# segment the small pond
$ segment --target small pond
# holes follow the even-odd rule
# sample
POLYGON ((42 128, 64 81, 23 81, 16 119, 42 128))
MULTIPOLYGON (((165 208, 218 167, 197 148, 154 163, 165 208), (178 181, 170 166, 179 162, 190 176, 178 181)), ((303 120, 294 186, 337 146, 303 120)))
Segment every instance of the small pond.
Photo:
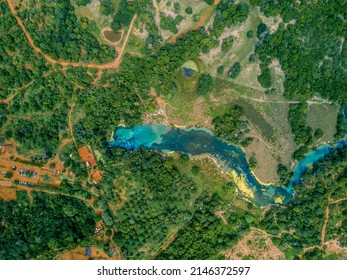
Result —
POLYGON ((196 63, 194 61, 190 60, 188 61, 186 61, 182 66, 182 74, 187 78, 192 78, 198 71, 198 67, 196 63))
POLYGON ((119 41, 122 37, 122 31, 119 31, 115 32, 111 30, 104 30, 103 33, 104 37, 109 41, 112 43, 115 43, 119 41))

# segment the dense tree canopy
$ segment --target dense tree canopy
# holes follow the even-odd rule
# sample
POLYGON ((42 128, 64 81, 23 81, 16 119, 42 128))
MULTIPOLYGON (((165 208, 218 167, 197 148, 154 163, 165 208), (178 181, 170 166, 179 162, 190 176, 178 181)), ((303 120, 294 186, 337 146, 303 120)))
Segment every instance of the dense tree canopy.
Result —
POLYGON ((299 104, 290 104, 289 117, 289 121, 291 125, 293 134, 294 134, 294 139, 296 144, 299 145, 301 144, 308 145, 312 144, 312 131, 311 127, 307 126, 306 121, 306 116, 308 108, 308 105, 305 103, 301 103, 299 104))
POLYGON ((35 258, 47 251, 52 250, 64 249, 76 245, 84 239, 93 235, 95 228, 95 215, 92 209, 77 199, 61 196, 38 193, 32 193, 32 203, 25 192, 17 192, 17 201, 6 202, 0 199, 0 209, 3 222, 7 226, 0 226, 0 259, 30 259, 35 258))
POLYGON ((244 138, 244 134, 249 131, 248 122, 242 118, 244 114, 243 108, 237 105, 231 105, 228 111, 223 115, 214 118, 212 122, 215 128, 215 135, 220 138, 229 141, 227 142, 235 143, 247 146, 251 140, 250 138, 244 138))
POLYGON ((253 0, 252 3, 260 6, 261 11, 267 16, 280 16, 284 19, 276 32, 271 35, 264 23, 259 25, 257 33, 259 40, 256 50, 264 66, 259 80, 265 88, 271 86, 267 70, 269 65, 274 58, 278 58, 286 77, 284 83, 286 98, 303 100, 311 98, 316 94, 335 101, 341 101, 346 99, 344 70, 346 63, 346 45, 342 39, 346 31, 346 22, 340 18, 342 10, 346 10, 346 1, 318 1, 312 5, 310 1, 280 1, 276 2, 264 0, 253 0))
MULTIPOLYGON (((102 245, 108 250, 114 242, 119 246, 123 258, 192 259, 221 258, 221 251, 230 248, 254 227, 259 227, 271 234, 274 243, 290 258, 325 258, 325 250, 310 250, 303 255, 303 248, 320 244, 322 223, 329 198, 337 200, 346 196, 346 149, 337 150, 307 171, 302 182, 295 189, 294 200, 285 207, 274 206, 260 219, 261 211, 241 200, 234 202, 236 184, 220 175, 217 186, 204 179, 216 174, 212 168, 205 175, 206 165, 181 154, 163 155, 143 148, 130 152, 108 146, 109 135, 121 123, 130 126, 142 124, 144 114, 156 99, 148 95, 152 88, 169 100, 181 89, 179 69, 188 60, 196 61, 220 44, 219 39, 224 30, 246 21, 250 13, 249 3, 221 0, 215 7, 215 13, 208 30, 204 27, 181 34, 171 42, 164 42, 158 28, 177 33, 179 23, 186 16, 197 22, 201 16, 188 6, 173 2, 174 13, 183 12, 187 14, 172 17, 159 12, 161 26, 156 26, 153 0, 129 1, 101 0, 100 11, 114 31, 122 29, 126 32, 135 13, 137 17, 135 28, 145 28, 148 34, 139 53, 125 53, 118 70, 65 66, 50 62, 33 49, 4 1, 0 3, 0 98, 0 140, 15 142, 17 151, 41 166, 57 155, 67 172, 59 177, 62 183, 53 190, 45 185, 30 186, 29 196, 24 192, 17 192, 17 200, 6 202, 0 198, 0 217, 4 223, 0 228, 0 259, 30 259, 94 242, 95 212, 102 218, 108 241, 102 245), (103 178, 97 182, 91 178, 92 172, 81 159, 75 147, 91 145, 103 178), (86 205, 87 199, 94 209, 86 205)), ((344 91, 345 43, 340 41, 345 32, 345 23, 335 14, 345 7, 340 3, 318 3, 311 8, 304 0, 300 6, 291 1, 272 2, 253 0, 266 16, 280 15, 284 21, 272 35, 265 23, 260 23, 256 32, 247 31, 247 38, 257 37, 256 52, 249 57, 250 62, 260 62, 261 74, 257 77, 260 84, 270 92, 273 83, 269 66, 274 58, 278 59, 285 74, 285 97, 302 100, 317 95, 341 102, 341 109, 346 107, 342 100, 347 99, 344 91)), ((113 46, 101 44, 95 35, 98 28, 95 21, 83 16, 77 17, 74 9, 84 9, 91 0, 60 1, 27 1, 25 6, 18 2, 17 12, 35 43, 42 51, 56 60, 101 64, 114 60, 118 55, 113 46)), ((214 117, 212 123, 216 137, 245 147, 252 139, 244 135, 250 131, 242 107, 231 105, 214 117)), ((322 138, 322 131, 318 129, 314 132, 306 125, 307 103, 290 104, 289 119, 297 148, 292 158, 299 160, 306 154, 313 138, 322 138)), ((327 225, 327 238, 336 239, 345 247, 346 203, 337 203, 330 208, 334 216, 327 225)), ((215 80, 202 64, 202 71, 193 80, 197 95, 206 96, 214 89, 215 80)), ((221 75, 226 71, 233 80, 240 74, 242 59, 227 69, 224 62, 218 62, 217 74, 221 75)), ((278 164, 279 184, 287 185, 293 174, 284 164, 278 164)), ((340 109, 335 138, 340 139, 345 135, 346 123, 340 109)), ((227 37, 221 43, 222 52, 227 55, 236 38, 227 37)), ((254 169, 258 166, 254 157, 250 157, 250 168, 254 169)), ((9 171, 4 178, 9 179, 15 174, 9 171)), ((56 163, 48 163, 50 169, 56 168, 56 163)), ((213 5, 214 1, 206 1, 207 5, 213 5)))
MULTIPOLYGON (((346 197, 346 193, 347 147, 341 149, 336 149, 329 155, 314 164, 313 168, 306 171, 301 182, 294 187, 295 193, 294 198, 290 201, 286 207, 274 207, 267 213, 261 222, 261 226, 268 232, 274 236, 280 236, 280 238, 273 237, 274 242, 285 252, 287 259, 302 258, 309 259, 324 258, 329 256, 325 253, 319 256, 322 252, 316 251, 312 248, 307 254, 303 254, 303 248, 309 247, 321 244, 322 233, 326 208, 335 207, 332 205, 328 206, 329 198, 335 200, 346 197)), ((337 206, 335 214, 339 216, 329 215, 329 220, 332 219, 331 224, 329 221, 327 232, 331 233, 333 238, 338 238, 343 246, 347 244, 345 236, 345 227, 347 220, 346 204, 342 203, 337 206)), ((332 256, 333 259, 339 256, 332 256)), ((329 235, 325 240, 329 240, 329 235)))
POLYGON ((210 74, 205 73, 200 75, 198 80, 197 87, 197 92, 198 94, 203 96, 209 94, 214 87, 214 84, 213 79, 210 74))

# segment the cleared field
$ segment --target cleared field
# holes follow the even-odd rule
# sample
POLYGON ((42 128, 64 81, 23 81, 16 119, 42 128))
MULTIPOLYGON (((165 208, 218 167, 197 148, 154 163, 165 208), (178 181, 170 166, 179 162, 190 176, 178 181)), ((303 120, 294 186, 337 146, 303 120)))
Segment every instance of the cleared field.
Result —
POLYGON ((92 245, 91 249, 90 256, 86 256, 86 248, 84 247, 78 247, 70 251, 67 251, 59 255, 54 259, 59 260, 120 260, 119 256, 111 257, 108 256, 103 250, 98 248, 92 245))
POLYGON ((211 109, 208 103, 207 98, 199 97, 196 92, 196 86, 198 75, 188 79, 183 76, 180 70, 177 70, 178 82, 178 91, 175 95, 170 98, 165 98, 166 106, 166 110, 168 118, 168 123, 173 125, 180 126, 198 126, 211 127, 211 109))
POLYGON ((240 241, 231 249, 225 251, 223 254, 225 257, 231 260, 253 259, 262 260, 278 260, 285 259, 284 253, 279 250, 272 242, 270 238, 266 232, 259 230, 254 228, 253 230, 240 241))
POLYGON ((4 187, 3 184, 3 183, 5 184, 8 182, 0 182, 0 199, 6 201, 16 200, 17 198, 16 193, 16 189, 8 187, 4 187))
POLYGON ((17 182, 26 182, 32 184, 40 184, 42 183, 47 184, 54 186, 59 186, 61 182, 61 178, 60 177, 64 170, 63 163, 59 160, 58 156, 51 160, 44 166, 38 166, 34 163, 31 163, 30 159, 23 158, 17 153, 15 144, 11 143, 6 147, 11 147, 11 149, 2 147, 0 155, 0 171, 4 172, 4 174, 0 174, 1 179, 12 183, 17 185, 17 182), (11 177, 7 178, 5 172, 14 174, 11 177), (55 168, 49 168, 49 165, 55 163, 55 168), (21 171, 24 170, 27 172, 32 172, 29 174, 25 173, 21 171), (30 175, 34 173, 37 175, 30 175))
POLYGON ((251 130, 251 132, 247 135, 252 137, 253 139, 252 143, 248 146, 244 148, 247 155, 248 161, 253 154, 258 162, 256 169, 252 172, 254 172, 258 179, 264 183, 274 183, 278 180, 277 171, 278 160, 273 149, 270 144, 264 141, 256 130, 251 130))
MULTIPOLYGON (((238 24, 226 29, 219 38, 220 44, 217 48, 211 50, 208 55, 201 55, 206 62, 211 73, 216 75, 221 79, 229 79, 226 73, 235 62, 240 62, 241 66, 241 71, 237 78, 233 80, 233 82, 262 91, 264 91, 257 80, 257 76, 261 73, 257 63, 250 63, 248 60, 250 55, 254 52, 254 48, 256 43, 256 31, 258 26, 261 21, 258 10, 251 7, 249 16, 244 23, 238 24), (221 45, 224 39, 232 36, 234 39, 233 47, 225 53, 221 51, 221 45), (222 65, 225 67, 224 74, 217 74, 216 69, 222 65), (247 31, 253 31, 254 35, 252 38, 247 38, 247 31)), ((248 1, 243 1, 248 4, 248 1)))
POLYGON ((311 104, 309 107, 306 120, 308 125, 312 127, 313 131, 314 131, 318 128, 322 129, 324 134, 322 138, 317 140, 313 145, 318 145, 324 143, 332 143, 335 132, 336 134, 336 129, 335 125, 331 125, 336 123, 337 117, 338 107, 334 105, 326 104, 311 104))
POLYGON ((281 66, 278 60, 276 59, 272 61, 272 62, 269 66, 269 68, 271 72, 272 83, 272 87, 275 89, 275 93, 278 94, 282 95, 284 92, 284 86, 285 76, 284 72, 281 68, 281 66))
POLYGON ((252 131, 248 134, 255 139, 250 146, 245 148, 248 157, 254 152, 259 167, 254 171, 259 179, 265 182, 273 182, 277 180, 277 164, 280 162, 290 167, 292 164, 291 154, 296 148, 293 138, 291 128, 288 122, 288 114, 289 106, 288 101, 281 96, 277 95, 266 95, 260 91, 230 82, 216 79, 216 92, 211 101, 216 108, 221 114, 221 108, 229 106, 229 104, 238 104, 244 108, 246 116, 250 124, 252 131))

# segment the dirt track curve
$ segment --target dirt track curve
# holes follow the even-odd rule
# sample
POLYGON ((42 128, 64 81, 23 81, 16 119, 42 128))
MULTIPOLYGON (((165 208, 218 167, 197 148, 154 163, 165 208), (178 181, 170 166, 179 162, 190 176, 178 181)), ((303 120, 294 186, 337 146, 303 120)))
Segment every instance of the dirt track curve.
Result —
POLYGON ((14 5, 11 0, 6 0, 9 6, 11 13, 15 18, 18 24, 24 33, 29 43, 34 50, 39 53, 49 62, 53 64, 58 64, 62 66, 83 67, 97 69, 118 69, 122 59, 126 45, 132 30, 137 14, 133 17, 126 36, 120 52, 116 58, 112 62, 104 64, 85 63, 77 62, 68 62, 55 59, 43 52, 40 48, 35 45, 34 41, 29 33, 26 29, 22 21, 17 14, 14 5))

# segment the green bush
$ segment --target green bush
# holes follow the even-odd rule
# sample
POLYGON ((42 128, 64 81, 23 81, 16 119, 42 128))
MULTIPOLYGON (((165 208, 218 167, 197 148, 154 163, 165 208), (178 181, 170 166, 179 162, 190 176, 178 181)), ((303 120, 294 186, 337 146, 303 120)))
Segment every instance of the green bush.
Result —
POLYGON ((229 69, 228 74, 229 77, 234 79, 238 76, 241 71, 241 64, 239 62, 235 62, 237 63, 234 63, 232 67, 229 69))

